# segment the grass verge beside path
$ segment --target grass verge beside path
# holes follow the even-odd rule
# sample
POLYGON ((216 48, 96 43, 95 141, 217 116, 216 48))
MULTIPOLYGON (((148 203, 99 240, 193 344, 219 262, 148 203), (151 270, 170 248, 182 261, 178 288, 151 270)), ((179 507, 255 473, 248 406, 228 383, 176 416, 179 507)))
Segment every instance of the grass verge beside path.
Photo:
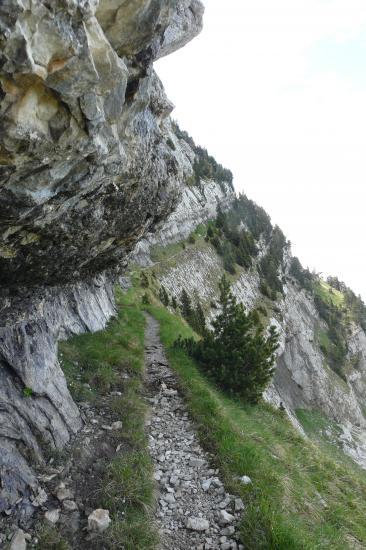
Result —
POLYGON ((199 372, 194 362, 182 350, 173 348, 173 343, 180 333, 184 337, 192 336, 192 331, 180 319, 158 305, 149 305, 148 310, 160 322, 162 343, 165 347, 170 364, 179 375, 189 410, 197 425, 202 443, 215 457, 229 490, 241 496, 247 504, 241 528, 242 541, 247 549, 269 549, 289 550, 366 548, 366 476, 364 471, 329 457, 314 445, 300 437, 282 412, 275 410, 268 405, 248 406, 226 397, 215 389, 199 372), (248 474, 253 483, 247 486, 240 484, 236 477, 248 474))
MULTIPOLYGON (((98 401, 117 389, 123 395, 108 398, 108 405, 116 418, 122 420, 123 427, 118 433, 118 439, 115 443, 116 448, 120 442, 122 448, 101 473, 101 482, 98 491, 98 501, 101 507, 110 510, 112 521, 110 526, 97 540, 90 543, 90 548, 100 548, 134 550, 151 550, 157 547, 157 535, 152 519, 153 492, 154 490, 152 462, 147 448, 147 438, 144 430, 146 409, 142 394, 144 366, 144 337, 145 321, 142 309, 136 305, 133 292, 123 293, 118 289, 117 294, 118 316, 110 322, 105 330, 92 334, 83 334, 60 344, 60 359, 72 395, 78 401, 88 401, 98 408, 98 401)), ((40 529, 40 548, 54 548, 59 550, 69 548, 64 541, 49 545, 50 537, 49 529, 40 529)))

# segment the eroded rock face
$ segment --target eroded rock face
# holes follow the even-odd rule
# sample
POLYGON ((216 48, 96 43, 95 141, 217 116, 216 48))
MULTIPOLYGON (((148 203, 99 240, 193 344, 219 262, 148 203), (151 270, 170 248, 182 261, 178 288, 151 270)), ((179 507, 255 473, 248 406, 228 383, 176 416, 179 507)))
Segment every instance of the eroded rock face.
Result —
POLYGON ((0 512, 15 505, 21 495, 30 497, 37 484, 31 469, 26 465, 26 459, 32 464, 41 463, 44 458, 44 448, 61 449, 81 427, 79 412, 69 393, 64 376, 57 359, 57 341, 73 334, 102 329, 115 310, 114 303, 113 286, 105 276, 99 276, 87 283, 82 282, 69 286, 23 290, 17 298, 5 300, 0 308, 2 315, 8 319, 8 325, 0 328, 0 477, 1 481, 0 496, 0 512))
MULTIPOLYGON (((234 198, 235 194, 232 188, 229 184, 221 184, 221 186, 212 180, 211 182, 205 182, 201 187, 193 186, 184 186, 182 193, 181 198, 177 207, 163 222, 156 227, 154 232, 149 232, 136 246, 133 252, 129 258, 130 262, 136 262, 143 266, 151 265, 150 250, 155 246, 164 246, 187 238, 197 227, 200 223, 204 223, 208 220, 216 217, 218 205, 224 211, 228 209, 234 198)), ((187 170, 186 175, 191 175, 193 158, 185 142, 177 140, 176 145, 176 149, 177 155, 183 155, 180 164, 187 170)), ((176 276, 180 277, 179 272, 176 276)))
POLYGON ((152 67, 153 60, 190 40, 201 29, 202 7, 196 0, 180 2, 172 0, 136 0, 131 2, 106 0, 101 2, 81 0, 25 1, 3 2, 0 9, 1 25, 1 119, 0 150, 1 162, 0 199, 0 282, 4 285, 56 284, 83 278, 120 263, 138 238, 157 220, 167 215, 177 200, 181 170, 161 131, 161 123, 173 110, 152 67))
POLYGON ((185 44, 201 30, 203 8, 198 0, 3 0, 0 6, 0 481, 0 511, 10 508, 22 497, 30 496, 36 480, 26 461, 42 461, 44 445, 60 449, 81 426, 79 413, 69 394, 56 354, 57 340, 71 334, 103 328, 114 311, 112 283, 116 267, 123 268, 126 256, 140 238, 169 214, 179 199, 183 170, 179 159, 167 142, 171 129, 168 118, 173 108, 153 68, 153 61, 185 44), (108 271, 108 276, 98 274, 108 271))

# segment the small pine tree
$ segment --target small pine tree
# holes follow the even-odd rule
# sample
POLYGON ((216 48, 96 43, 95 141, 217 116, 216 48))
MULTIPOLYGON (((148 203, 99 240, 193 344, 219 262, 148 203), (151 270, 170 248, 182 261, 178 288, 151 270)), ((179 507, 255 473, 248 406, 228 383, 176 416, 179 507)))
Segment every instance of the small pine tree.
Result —
POLYGON ((193 317, 193 310, 190 297, 189 298, 188 294, 184 288, 181 293, 180 302, 180 308, 182 316, 188 321, 186 322, 191 322, 193 317))
POLYGON ((206 332, 207 329, 205 316, 201 305, 198 301, 197 305, 194 310, 194 325, 193 327, 196 332, 202 336, 204 336, 206 332))
POLYGON ((145 294, 143 295, 141 300, 143 305, 149 305, 150 303, 149 297, 147 293, 143 293, 145 294))
POLYGON ((169 306, 170 300, 169 301, 169 296, 164 286, 162 284, 159 290, 159 296, 160 300, 165 307, 169 306))
POLYGON ((210 242, 215 248, 218 254, 220 255, 223 253, 220 240, 218 236, 216 235, 214 235, 211 240, 210 242))
POLYGON ((221 311, 212 324, 213 330, 207 330, 202 340, 195 342, 191 339, 184 341, 180 340, 177 344, 184 347, 187 351, 197 359, 203 372, 207 374, 224 390, 232 394, 237 395, 252 403, 258 402, 274 371, 275 352, 278 346, 278 336, 274 327, 270 327, 268 336, 264 336, 264 330, 256 314, 246 313, 242 304, 237 302, 235 296, 231 293, 230 285, 224 275, 219 283, 221 311))
POLYGON ((235 274, 236 271, 235 266, 235 261, 232 254, 231 250, 228 247, 224 249, 223 256, 223 263, 225 271, 226 271, 231 274, 235 274))
POLYGON ((145 272, 141 272, 140 277, 140 286, 144 288, 148 288, 149 286, 149 281, 147 276, 145 272))
POLYGON ((229 232, 228 231, 228 227, 227 218, 226 214, 222 212, 221 208, 218 204, 217 211, 217 215, 215 223, 216 223, 216 227, 220 229, 225 233, 229 232))
POLYGON ((178 306, 177 300, 176 300, 175 296, 173 296, 171 302, 171 306, 172 304, 173 309, 177 310, 178 306))
POLYGON ((214 236, 214 232, 212 227, 210 224, 207 229, 207 234, 206 232, 207 237, 212 238, 214 236))

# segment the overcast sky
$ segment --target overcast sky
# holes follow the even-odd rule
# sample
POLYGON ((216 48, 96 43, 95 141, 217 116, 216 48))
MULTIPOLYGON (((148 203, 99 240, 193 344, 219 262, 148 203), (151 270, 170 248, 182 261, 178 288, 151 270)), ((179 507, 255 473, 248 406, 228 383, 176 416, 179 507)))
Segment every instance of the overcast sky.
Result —
POLYGON ((365 208, 366 186, 366 0, 231 0, 205 0, 206 9, 203 33, 183 49, 157 62, 156 68, 165 85, 168 96, 176 105, 174 116, 185 129, 220 162, 232 170, 236 190, 244 192, 267 210, 273 221, 282 228, 303 264, 324 273, 337 275, 366 300, 365 208))

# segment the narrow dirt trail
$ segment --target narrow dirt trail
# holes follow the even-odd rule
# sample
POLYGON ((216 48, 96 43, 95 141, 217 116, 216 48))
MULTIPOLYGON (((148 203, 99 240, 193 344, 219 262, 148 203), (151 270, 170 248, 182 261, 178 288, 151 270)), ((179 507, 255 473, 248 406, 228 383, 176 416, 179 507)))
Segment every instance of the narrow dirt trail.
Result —
POLYGON ((155 474, 159 493, 155 516, 161 539, 160 550, 216 549, 224 550, 245 548, 237 542, 237 526, 243 507, 242 501, 227 493, 218 476, 218 471, 210 467, 210 458, 200 446, 194 427, 188 416, 183 398, 179 394, 177 379, 168 365, 159 336, 159 323, 152 317, 148 315, 145 339, 146 376, 152 411, 147 425, 150 452, 154 462, 155 474))

